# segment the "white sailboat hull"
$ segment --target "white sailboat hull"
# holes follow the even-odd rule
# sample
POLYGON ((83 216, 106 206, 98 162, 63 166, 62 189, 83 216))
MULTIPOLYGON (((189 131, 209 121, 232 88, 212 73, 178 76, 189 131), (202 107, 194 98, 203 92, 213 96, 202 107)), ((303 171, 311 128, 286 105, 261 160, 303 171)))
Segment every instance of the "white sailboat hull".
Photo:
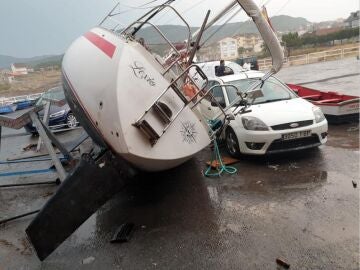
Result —
MULTIPOLYGON (((159 171, 175 167, 188 160, 210 143, 207 126, 199 114, 186 106, 179 115, 162 135, 165 125, 158 118, 155 112, 151 110, 146 114, 146 120, 161 137, 153 145, 138 127, 134 126, 136 122, 154 102, 159 95, 169 86, 170 82, 161 74, 163 68, 145 48, 135 41, 128 41, 102 28, 95 28, 74 42, 65 54, 63 62, 63 73, 67 86, 64 91, 75 100, 68 102, 73 107, 78 107, 86 117, 80 117, 79 121, 93 132, 115 153, 122 157, 138 168, 148 171, 159 171)), ((184 102, 171 89, 160 100, 171 110, 172 118, 184 106, 184 102)))

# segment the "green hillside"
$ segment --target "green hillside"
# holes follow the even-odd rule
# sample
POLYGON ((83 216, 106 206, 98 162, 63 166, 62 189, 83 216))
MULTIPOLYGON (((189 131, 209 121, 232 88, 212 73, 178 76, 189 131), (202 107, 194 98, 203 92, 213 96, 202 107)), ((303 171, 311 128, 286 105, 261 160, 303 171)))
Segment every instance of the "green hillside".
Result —
POLYGON ((9 69, 12 63, 25 63, 35 68, 40 67, 52 66, 56 65, 60 66, 61 64, 62 59, 63 55, 48 55, 29 58, 20 58, 4 55, 0 55, 0 68, 7 68, 9 69))
MULTIPOLYGON (((257 29, 252 21, 247 21, 243 22, 231 23, 227 24, 210 39, 209 38, 209 43, 215 42, 225 37, 232 36, 237 34, 252 33, 258 33, 257 29)), ((276 31, 285 32, 290 31, 294 31, 298 30, 302 27, 310 23, 310 22, 303 18, 296 18, 289 16, 283 15, 278 16, 274 16, 271 20, 272 24, 276 31)), ((187 30, 185 26, 175 25, 160 25, 159 28, 171 42, 178 42, 187 39, 187 30)), ((164 43, 164 41, 159 35, 154 28, 147 27, 138 32, 145 39, 148 44, 153 44, 164 43)), ((211 35, 219 28, 219 25, 214 25, 207 30, 204 34, 203 40, 207 39, 211 35)), ((192 27, 191 30, 193 32, 197 30, 197 27, 192 27)))

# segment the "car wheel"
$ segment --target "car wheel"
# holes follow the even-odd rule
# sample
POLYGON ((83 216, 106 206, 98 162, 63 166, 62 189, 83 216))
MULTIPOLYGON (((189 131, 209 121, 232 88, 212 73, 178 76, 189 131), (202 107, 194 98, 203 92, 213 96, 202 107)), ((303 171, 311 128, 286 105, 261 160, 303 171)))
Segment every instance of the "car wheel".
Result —
POLYGON ((238 141, 237 137, 234 131, 230 128, 229 127, 226 131, 225 139, 227 152, 233 157, 239 157, 240 155, 240 153, 238 141))
POLYGON ((77 121, 75 116, 71 113, 69 113, 66 119, 66 123, 69 128, 73 128, 77 126, 77 121))

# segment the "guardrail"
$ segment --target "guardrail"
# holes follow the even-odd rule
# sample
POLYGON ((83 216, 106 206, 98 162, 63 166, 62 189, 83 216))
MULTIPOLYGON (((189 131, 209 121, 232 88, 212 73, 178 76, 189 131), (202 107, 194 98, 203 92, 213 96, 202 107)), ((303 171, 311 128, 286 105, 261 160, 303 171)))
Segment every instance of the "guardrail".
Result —
MULTIPOLYGON (((358 56, 360 55, 359 46, 352 47, 341 49, 331 50, 312 53, 294 56, 286 57, 284 60, 284 66, 301 65, 333 60, 345 58, 345 57, 358 56)), ((266 58, 264 59, 259 59, 258 61, 259 69, 262 70, 269 69, 272 64, 272 58, 266 58)))

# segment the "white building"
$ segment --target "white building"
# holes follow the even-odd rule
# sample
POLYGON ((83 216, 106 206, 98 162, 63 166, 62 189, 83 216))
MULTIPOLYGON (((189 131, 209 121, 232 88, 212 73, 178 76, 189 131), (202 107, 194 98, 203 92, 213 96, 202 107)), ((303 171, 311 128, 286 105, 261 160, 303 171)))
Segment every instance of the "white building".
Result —
POLYGON ((260 35, 254 34, 243 34, 235 37, 237 39, 237 43, 239 48, 241 47, 249 51, 253 51, 253 52, 257 53, 261 51, 261 47, 263 43, 263 41, 260 35))
POLYGON ((254 34, 245 34, 236 36, 238 42, 238 46, 247 49, 251 49, 258 44, 262 44, 263 42, 262 38, 258 35, 254 34))
POLYGON ((11 69, 13 73, 13 74, 18 75, 27 75, 28 73, 28 69, 26 64, 20 63, 14 63, 12 64, 11 65, 11 69))
POLYGON ((344 21, 346 27, 349 28, 356 28, 360 26, 360 22, 359 19, 360 17, 359 10, 355 12, 352 12, 350 16, 344 21))
POLYGON ((238 58, 238 47, 237 40, 234 38, 228 37, 219 41, 220 49, 220 53, 221 59, 225 60, 229 60, 238 58))
POLYGON ((197 53, 196 55, 198 59, 198 61, 204 62, 207 61, 217 60, 221 59, 220 48, 220 47, 219 43, 214 43, 206 47, 202 47, 197 53))

